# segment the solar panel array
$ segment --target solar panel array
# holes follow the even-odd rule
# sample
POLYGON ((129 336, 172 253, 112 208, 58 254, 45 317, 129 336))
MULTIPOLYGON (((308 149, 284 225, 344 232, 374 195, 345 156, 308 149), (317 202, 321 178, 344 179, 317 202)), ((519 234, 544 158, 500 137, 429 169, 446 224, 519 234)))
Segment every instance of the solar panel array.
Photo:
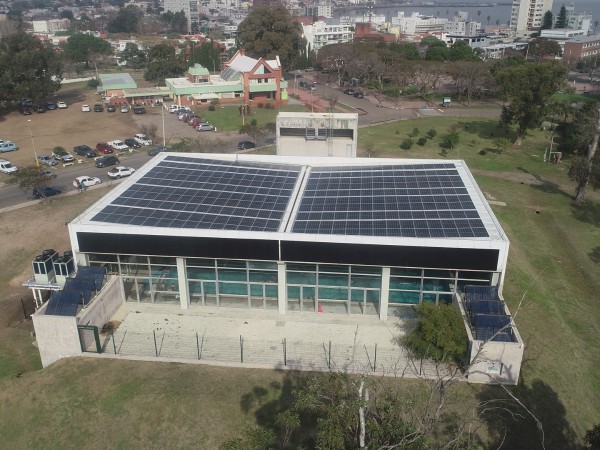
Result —
POLYGON ((515 342, 515 337, 511 325, 511 317, 506 314, 505 304, 500 298, 496 287, 487 286, 467 285, 464 289, 464 304, 474 336, 476 340, 485 341, 489 340, 499 342, 515 342))
POLYGON ((49 300, 45 313, 46 315, 69 316, 76 316, 80 306, 82 307, 90 302, 94 294, 100 291, 106 279, 106 269, 102 267, 79 267, 75 277, 67 279, 62 290, 58 291, 53 291, 49 300))
POLYGON ((300 166, 202 159, 169 155, 93 217, 93 221, 142 226, 180 228, 260 231, 277 232, 300 173, 300 166))
POLYGON ((330 168, 312 168, 292 230, 297 233, 433 238, 460 238, 489 237, 488 233, 455 165, 450 163, 330 168))

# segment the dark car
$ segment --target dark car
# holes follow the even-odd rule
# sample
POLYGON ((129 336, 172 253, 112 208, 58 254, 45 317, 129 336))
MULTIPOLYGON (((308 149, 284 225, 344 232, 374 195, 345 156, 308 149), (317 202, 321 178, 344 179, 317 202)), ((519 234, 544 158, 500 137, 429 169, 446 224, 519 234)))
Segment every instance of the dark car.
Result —
POLYGON ((132 138, 128 138, 124 140, 124 142, 128 147, 136 149, 141 147, 141 144, 134 139, 132 138))
POLYGON ((108 105, 106 109, 108 113, 109 112, 116 112, 116 107, 113 105, 108 105))
POLYGON ((46 106, 47 110, 56 110, 58 108, 56 103, 52 102, 46 102, 46 106))
POLYGON ((96 149, 98 153, 108 154, 113 153, 113 150, 108 143, 99 143, 96 145, 96 149))
POLYGON ((44 198, 57 195, 61 193, 60 189, 48 186, 44 186, 40 187, 35 187, 32 192, 33 199, 37 199, 44 198))
POLYGON ((162 152, 170 151, 169 150, 169 148, 164 146, 158 146, 153 148, 147 152, 147 155, 151 156, 155 156, 162 152))
POLYGON ((353 95, 355 96, 353 97, 360 99, 364 98, 364 93, 360 91, 356 91, 353 95))
POLYGON ((26 107, 24 107, 20 109, 21 114, 24 115, 31 115, 32 113, 31 109, 26 107))
POLYGON ((113 165, 117 165, 121 162, 119 160, 116 156, 108 155, 110 156, 105 156, 98 158, 95 162, 95 166, 99 168, 105 167, 113 165))
POLYGON ((86 145, 81 145, 73 147, 73 150, 75 154, 89 158, 93 158, 93 157, 97 156, 97 154, 93 149, 86 145))
POLYGON ((356 92, 352 89, 350 89, 348 88, 343 91, 344 94, 350 95, 354 95, 355 93, 356 92))
POLYGON ((104 111, 104 107, 100 104, 95 104, 93 108, 94 112, 102 112, 104 111))
POLYGON ((146 112, 145 107, 142 105, 134 105, 132 109, 134 114, 145 114, 146 112))
POLYGON ((35 111, 38 113, 45 113, 47 110, 46 105, 42 104, 40 104, 35 107, 35 111))
POLYGON ((255 143, 254 143, 250 141, 240 141, 237 148, 241 150, 247 149, 254 148, 256 147, 255 143))

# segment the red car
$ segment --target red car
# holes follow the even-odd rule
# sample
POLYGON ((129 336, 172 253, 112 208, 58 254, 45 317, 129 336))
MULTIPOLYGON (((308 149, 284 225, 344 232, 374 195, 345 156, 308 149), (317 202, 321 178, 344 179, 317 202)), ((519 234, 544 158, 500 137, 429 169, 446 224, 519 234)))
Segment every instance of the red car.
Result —
POLYGON ((188 121, 188 125, 189 125, 195 128, 198 124, 202 122, 202 118, 197 116, 192 118, 188 121))
POLYGON ((100 153, 106 154, 110 154, 113 153, 113 149, 106 143, 98 143, 96 146, 96 150, 100 153))

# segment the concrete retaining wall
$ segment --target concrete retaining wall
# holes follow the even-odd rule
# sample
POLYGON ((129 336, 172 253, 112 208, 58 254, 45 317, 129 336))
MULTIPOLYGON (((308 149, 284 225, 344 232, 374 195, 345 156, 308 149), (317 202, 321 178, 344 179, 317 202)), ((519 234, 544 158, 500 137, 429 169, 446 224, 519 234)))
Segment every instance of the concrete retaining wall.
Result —
POLYGON ((46 303, 32 315, 33 322, 36 335, 36 339, 40 354, 43 367, 45 367, 60 359, 69 357, 82 355, 78 332, 76 317, 54 316, 44 314, 48 303, 46 303))
POLYGON ((111 276, 101 291, 94 299, 90 305, 80 312, 77 318, 78 325, 89 325, 98 327, 100 331, 103 326, 107 323, 123 303, 124 299, 122 289, 122 285, 118 276, 111 276))

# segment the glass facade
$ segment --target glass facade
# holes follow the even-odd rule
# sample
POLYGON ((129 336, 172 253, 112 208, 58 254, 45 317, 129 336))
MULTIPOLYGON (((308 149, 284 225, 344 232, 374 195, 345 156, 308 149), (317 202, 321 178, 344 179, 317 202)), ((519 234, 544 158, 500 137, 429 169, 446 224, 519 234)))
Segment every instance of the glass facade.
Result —
MULTIPOLYGON (((135 255, 117 255, 87 254, 89 264, 106 267, 109 273, 122 274, 126 302, 165 304, 180 304, 180 282, 184 282, 191 307, 212 306, 238 308, 278 309, 278 266, 276 261, 265 261, 189 258, 183 260, 184 274, 178 274, 177 258, 173 257, 158 257, 135 255)), ((287 300, 286 311, 321 312, 326 313, 379 315, 382 289, 386 289, 382 267, 330 264, 290 263, 285 264, 287 300)), ((436 303, 451 303, 455 290, 462 291, 465 285, 491 285, 499 272, 394 267, 390 269, 388 306, 394 315, 393 308, 416 305, 422 302, 436 303)))

